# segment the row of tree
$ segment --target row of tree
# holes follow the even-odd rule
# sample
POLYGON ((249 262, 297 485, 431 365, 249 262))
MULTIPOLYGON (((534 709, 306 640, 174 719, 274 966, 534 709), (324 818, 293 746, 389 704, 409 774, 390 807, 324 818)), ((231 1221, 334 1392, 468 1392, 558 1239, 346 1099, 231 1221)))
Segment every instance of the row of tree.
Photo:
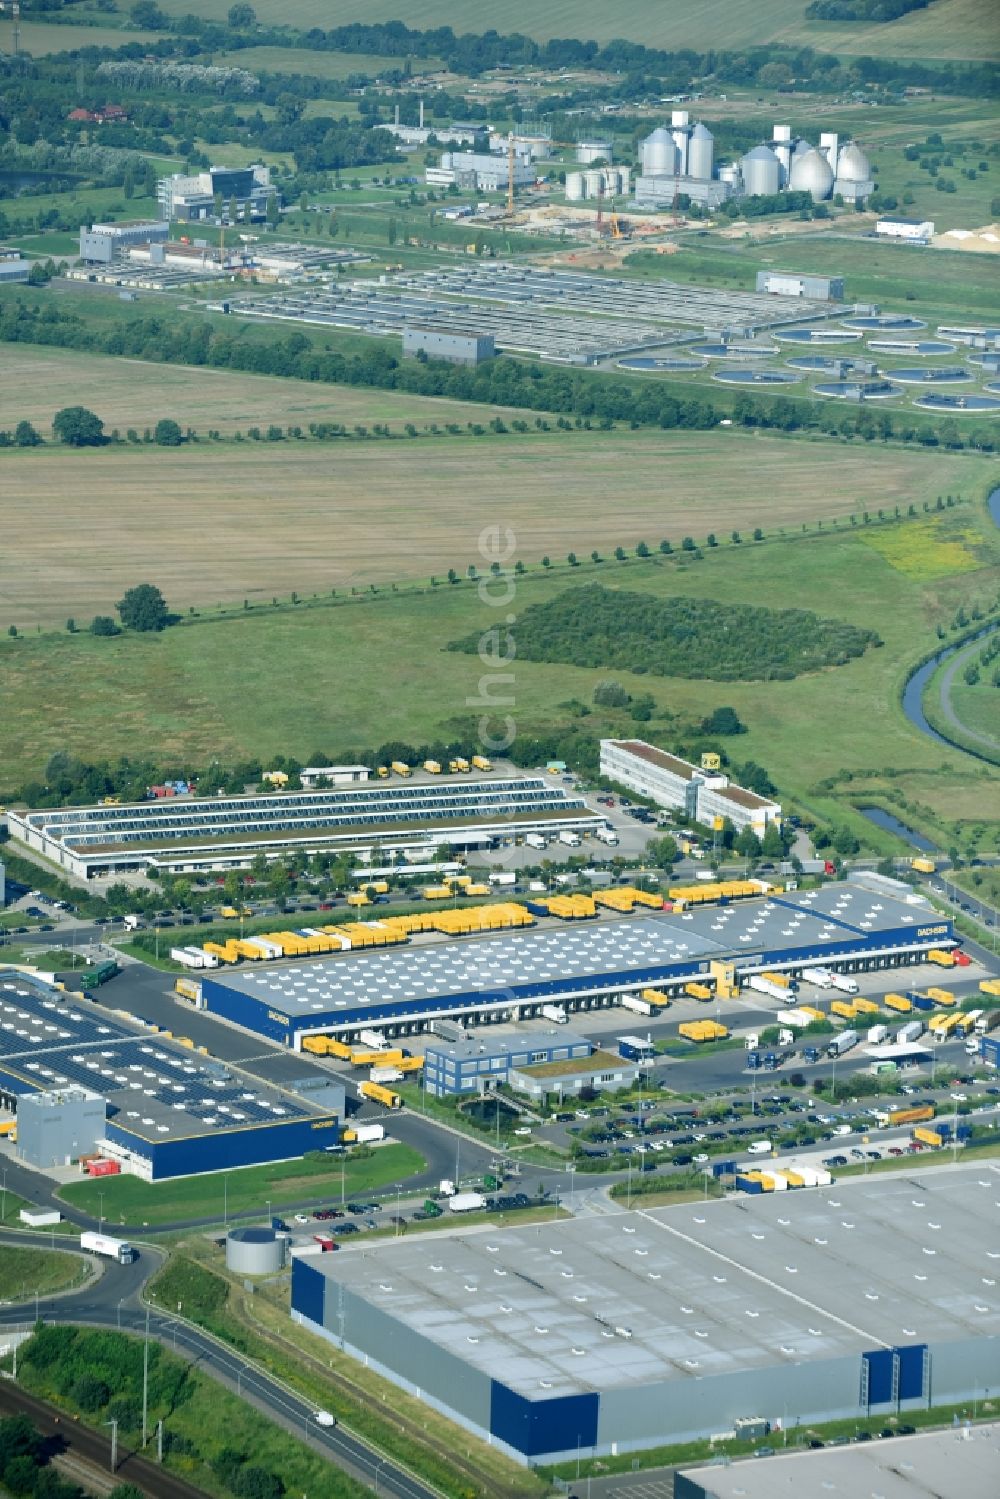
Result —
MULTIPOLYGON (((103 420, 83 405, 60 409, 53 418, 51 425, 53 436, 59 441, 72 447, 87 447, 102 446, 110 440, 105 434, 103 420)), ((45 439, 28 419, 21 419, 13 429, 0 429, 0 447, 36 447, 44 444, 45 439)), ((172 447, 179 446, 185 439, 185 434, 177 422, 165 417, 157 422, 155 428, 149 430, 148 440, 160 446, 172 447)), ((139 442, 138 434, 130 430, 132 440, 139 442)))

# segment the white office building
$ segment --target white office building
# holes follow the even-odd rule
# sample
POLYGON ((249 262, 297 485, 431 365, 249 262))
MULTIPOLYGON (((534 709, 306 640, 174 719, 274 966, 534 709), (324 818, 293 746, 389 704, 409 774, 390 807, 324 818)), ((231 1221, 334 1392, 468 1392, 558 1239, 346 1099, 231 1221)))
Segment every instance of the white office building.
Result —
POLYGON ((711 827, 720 819, 726 819, 738 832, 748 827, 761 837, 770 823, 781 823, 781 805, 731 783, 726 775, 719 771, 703 769, 640 740, 602 740, 600 762, 601 775, 652 800, 665 809, 678 810, 691 819, 711 827))

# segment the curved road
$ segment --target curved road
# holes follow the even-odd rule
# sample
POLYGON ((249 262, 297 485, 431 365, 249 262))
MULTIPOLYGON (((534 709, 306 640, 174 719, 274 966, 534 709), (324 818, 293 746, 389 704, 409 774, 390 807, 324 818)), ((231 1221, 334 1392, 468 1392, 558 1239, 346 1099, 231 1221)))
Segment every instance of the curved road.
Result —
MULTIPOLYGON (((314 1419, 315 1406, 238 1354, 188 1322, 149 1307, 148 1322, 150 1336, 187 1359, 324 1456, 357 1481, 396 1499, 441 1499, 434 1490, 339 1426, 331 1429, 317 1426, 314 1419)), ((138 1260, 126 1267, 108 1261, 100 1278, 77 1293, 39 1298, 38 1317, 46 1322, 109 1328, 142 1335, 147 1325, 147 1311, 141 1300, 142 1288, 162 1262, 162 1254, 145 1246, 138 1260)), ((0 1328, 29 1328, 34 1321, 35 1301, 16 1307, 0 1306, 0 1328)), ((38 1244, 37 1235, 0 1232, 0 1244, 38 1244)))

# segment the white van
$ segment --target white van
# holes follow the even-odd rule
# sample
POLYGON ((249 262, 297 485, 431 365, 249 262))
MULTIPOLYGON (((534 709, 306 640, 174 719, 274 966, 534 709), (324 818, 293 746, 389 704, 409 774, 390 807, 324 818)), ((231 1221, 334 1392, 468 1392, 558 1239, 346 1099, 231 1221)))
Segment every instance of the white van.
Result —
POLYGON ((756 1155, 771 1154, 772 1150, 772 1143, 768 1140, 764 1139, 751 1142, 748 1147, 748 1153, 756 1155))

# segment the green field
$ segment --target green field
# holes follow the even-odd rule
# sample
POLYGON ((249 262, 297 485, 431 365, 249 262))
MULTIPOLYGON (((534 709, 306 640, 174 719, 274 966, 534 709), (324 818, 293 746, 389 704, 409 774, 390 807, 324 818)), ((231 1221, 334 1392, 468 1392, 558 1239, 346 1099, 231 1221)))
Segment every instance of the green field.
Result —
MULTIPOLYGON (((504 33, 519 31, 543 40, 553 37, 592 38, 602 43, 621 37, 653 47, 705 49, 762 45, 772 41, 860 55, 974 58, 994 55, 996 44, 995 14, 989 0, 937 0, 928 10, 890 25, 858 26, 805 21, 806 0, 708 0, 694 7, 679 0, 622 0, 612 9, 596 0, 549 0, 541 7, 526 0, 512 0, 501 16, 486 16, 477 0, 412 0, 405 6, 398 0, 339 0, 334 14, 325 0, 260 0, 255 9, 261 22, 309 27, 400 19, 416 30, 451 24, 456 33, 481 32, 491 25, 504 33)), ((202 0, 198 13, 214 18, 225 17, 230 0, 202 0)), ((190 0, 163 0, 163 8, 170 14, 184 14, 190 0)))
MULTIPOLYGON (((415 742, 474 728, 483 668, 476 658, 445 651, 447 642, 498 620, 469 584, 303 610, 268 611, 170 630, 157 637, 107 641, 56 635, 0 646, 0 679, 8 705, 2 746, 11 781, 39 772, 52 748, 65 743, 85 758, 126 752, 137 740, 194 763, 282 752, 306 758, 320 745, 336 758, 396 737, 415 742)), ((929 778, 923 797, 947 817, 987 815, 964 756, 941 749, 908 726, 896 697, 907 667, 935 645, 935 625, 950 626, 958 598, 987 607, 996 599, 1000 543, 981 506, 969 504, 938 518, 879 528, 850 528, 754 545, 725 543, 696 562, 660 559, 531 570, 519 581, 510 613, 596 575, 608 586, 665 595, 684 594, 731 603, 770 601, 864 624, 880 633, 885 645, 851 664, 780 683, 716 683, 618 673, 632 695, 651 692, 656 707, 644 735, 670 748, 675 715, 688 723, 726 702, 749 727, 732 752, 766 766, 782 791, 819 817, 841 816, 851 779, 830 790, 820 784, 832 777, 874 775, 892 766, 900 794, 915 774, 929 778)), ((627 715, 594 708, 581 725, 571 701, 589 705, 602 670, 517 661, 514 670, 514 714, 519 735, 581 728, 595 737, 635 732, 627 715)), ((965 458, 948 487, 981 496, 991 467, 985 460, 965 458)), ((731 460, 733 472, 750 472, 755 449, 744 461, 731 460)))
POLYGON ((63 1252, 30 1247, 0 1246, 0 1304, 26 1302, 37 1294, 44 1296, 69 1289, 84 1282, 88 1274, 88 1263, 80 1257, 63 1252))
MULTIPOLYGON (((119 47, 128 42, 153 42, 158 40, 157 33, 132 29, 124 31, 106 26, 94 26, 50 24, 25 20, 22 13, 20 28, 20 51, 39 57, 50 54, 87 47, 119 47)), ((12 50, 12 28, 9 6, 0 19, 0 51, 12 50)))
MULTIPOLYGON (((373 54, 319 51, 305 49, 262 46, 218 54, 214 58, 216 65, 243 68, 255 72, 274 72, 293 73, 335 80, 345 79, 352 74, 364 74, 374 78, 383 71, 399 66, 399 60, 373 54)), ((321 112, 340 114, 343 106, 339 100, 334 103, 326 101, 321 112)), ((420 69, 440 69, 442 65, 439 59, 420 59, 420 69)), ((325 25, 337 24, 328 13, 325 25)))
MULTIPOLYGON (((259 1211, 263 1217, 268 1201, 275 1213, 288 1206, 322 1196, 332 1203, 341 1199, 341 1162, 328 1155, 322 1160, 307 1158, 158 1183, 150 1183, 125 1175, 70 1183, 57 1193, 73 1206, 97 1217, 102 1210, 106 1224, 156 1225, 180 1220, 205 1218, 222 1223, 225 1214, 259 1211)), ((407 1146, 396 1144, 381 1147, 364 1156, 346 1156, 345 1193, 347 1198, 397 1183, 422 1170, 424 1163, 419 1153, 407 1146)))

